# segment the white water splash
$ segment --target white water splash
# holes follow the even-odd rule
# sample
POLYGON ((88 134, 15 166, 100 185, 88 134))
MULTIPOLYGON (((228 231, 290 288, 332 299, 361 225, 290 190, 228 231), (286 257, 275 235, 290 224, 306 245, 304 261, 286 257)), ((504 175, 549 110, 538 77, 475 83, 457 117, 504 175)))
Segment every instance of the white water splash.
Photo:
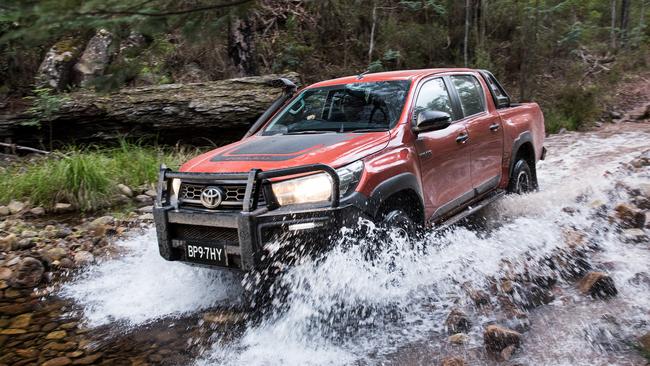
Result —
POLYGON ((154 229, 148 229, 146 234, 121 241, 116 244, 126 250, 126 254, 117 259, 103 262, 91 267, 75 280, 64 285, 60 294, 83 305, 84 316, 91 327, 116 322, 123 322, 131 326, 137 326, 167 316, 178 316, 214 306, 223 301, 231 302, 237 298, 240 290, 239 279, 229 272, 219 272, 208 269, 191 267, 182 263, 166 261, 159 256, 154 229))
MULTIPOLYGON (((616 181, 621 179, 632 185, 649 180, 647 176, 626 176, 615 172, 620 163, 629 161, 649 145, 650 133, 634 131, 608 134, 570 134, 555 136, 548 140, 549 157, 538 166, 541 191, 527 196, 507 197, 479 214, 486 217, 485 228, 458 227, 441 234, 429 233, 424 240, 427 250, 413 250, 396 241, 393 251, 370 263, 365 258, 361 246, 338 245, 320 261, 307 260, 289 271, 283 278, 292 291, 283 309, 246 330, 237 341, 223 341, 214 333, 215 343, 198 364, 301 365, 402 364, 405 357, 414 357, 410 364, 436 364, 448 350, 442 325, 450 307, 470 303, 461 285, 468 282, 478 289, 486 286, 490 277, 499 275, 505 260, 520 266, 542 257, 563 244, 563 225, 592 231, 594 225, 603 225, 591 216, 591 202, 599 200, 611 205, 626 199, 625 194, 611 195, 616 181), (578 208, 571 214, 561 209, 567 206, 578 208)), ((238 280, 227 274, 166 262, 159 258, 153 232, 122 242, 130 252, 122 258, 97 265, 82 277, 64 287, 63 293, 84 307, 86 317, 93 326, 121 319, 135 326, 161 317, 192 313, 224 301, 231 301, 230 288, 239 288, 238 280)), ((639 361, 629 353, 604 352, 594 345, 592 327, 602 321, 603 314, 614 312, 616 317, 627 319, 619 328, 622 337, 640 333, 639 324, 650 324, 650 299, 647 288, 627 283, 638 272, 647 272, 650 254, 647 248, 626 246, 610 231, 599 238, 602 251, 596 255, 599 263, 611 262, 610 272, 620 290, 617 298, 609 301, 592 300, 575 294, 566 283, 554 302, 530 314, 532 329, 524 334, 524 344, 513 360, 528 364, 605 365, 639 361)), ((495 320, 488 314, 472 313, 474 326, 467 346, 451 351, 469 356, 482 350, 482 325, 495 320)), ((493 362, 473 359, 471 364, 493 362)))

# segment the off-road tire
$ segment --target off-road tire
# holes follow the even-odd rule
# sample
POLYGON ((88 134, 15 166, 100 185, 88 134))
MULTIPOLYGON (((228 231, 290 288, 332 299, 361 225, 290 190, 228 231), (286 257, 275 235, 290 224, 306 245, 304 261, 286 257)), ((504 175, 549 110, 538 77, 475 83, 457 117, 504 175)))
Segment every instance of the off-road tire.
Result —
POLYGON ((536 179, 528 162, 524 158, 519 158, 515 163, 512 170, 507 191, 512 194, 523 194, 532 192, 537 189, 537 184, 536 179))
POLYGON ((383 230, 397 230, 410 239, 414 239, 417 232, 417 228, 411 217, 407 213, 400 209, 390 209, 382 216, 380 224, 383 230))

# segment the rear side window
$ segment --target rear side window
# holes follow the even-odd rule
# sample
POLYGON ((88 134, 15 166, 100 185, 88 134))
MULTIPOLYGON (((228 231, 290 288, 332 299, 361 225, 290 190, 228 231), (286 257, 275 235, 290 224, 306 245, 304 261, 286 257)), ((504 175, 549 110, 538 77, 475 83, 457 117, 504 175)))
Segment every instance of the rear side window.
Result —
POLYGON ((453 116, 452 106, 449 94, 445 85, 441 78, 435 78, 424 83, 419 93, 415 106, 415 114, 425 109, 428 109, 445 112, 453 116))
POLYGON ((470 75, 456 75, 450 77, 455 88, 458 93, 462 110, 465 117, 470 116, 485 111, 485 103, 483 91, 481 85, 475 77, 470 75))

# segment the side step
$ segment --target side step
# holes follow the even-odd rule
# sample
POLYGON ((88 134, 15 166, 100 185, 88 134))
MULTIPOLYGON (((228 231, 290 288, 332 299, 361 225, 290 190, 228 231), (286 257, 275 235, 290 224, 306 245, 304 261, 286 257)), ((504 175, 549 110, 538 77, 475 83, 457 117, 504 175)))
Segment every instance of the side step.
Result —
POLYGON ((506 195, 506 191, 502 190, 491 193, 481 200, 475 203, 470 205, 466 208, 460 212, 450 218, 445 220, 440 224, 436 226, 436 229, 441 230, 449 227, 457 223, 467 217, 475 213, 488 205, 493 202, 506 195))

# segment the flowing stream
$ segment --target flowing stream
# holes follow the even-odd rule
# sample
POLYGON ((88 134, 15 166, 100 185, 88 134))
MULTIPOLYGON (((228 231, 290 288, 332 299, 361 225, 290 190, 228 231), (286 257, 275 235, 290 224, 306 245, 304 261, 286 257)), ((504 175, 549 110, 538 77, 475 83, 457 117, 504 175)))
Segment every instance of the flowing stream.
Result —
POLYGON ((108 334, 95 341, 98 349, 127 338, 143 347, 127 352, 143 352, 145 344, 156 343, 146 355, 159 355, 148 361, 167 363, 278 365, 400 364, 415 365, 438 364, 446 356, 460 356, 470 364, 500 364, 483 349, 483 329, 487 324, 496 323, 523 330, 522 346, 511 358, 508 364, 551 365, 642 365, 647 362, 633 346, 634 338, 650 330, 650 280, 638 281, 641 272, 650 279, 650 247, 648 243, 626 244, 605 215, 594 214, 604 204, 610 212, 617 203, 630 200, 627 188, 650 182, 650 169, 627 170, 624 165, 643 154, 650 155, 650 124, 625 123, 586 133, 568 133, 547 138, 548 157, 537 165, 541 191, 524 196, 509 196, 480 212, 470 220, 445 231, 429 231, 415 247, 392 237, 389 249, 370 262, 363 248, 377 240, 372 231, 360 242, 341 241, 323 258, 305 260, 288 271, 281 279, 289 294, 275 302, 266 314, 249 321, 236 310, 241 293, 242 275, 165 262, 158 256, 153 229, 119 243, 126 255, 97 264, 65 284, 58 295, 69 300, 92 332, 108 334), (510 271, 526 270, 566 244, 566 233, 569 229, 582 231, 600 248, 590 257, 593 268, 606 271, 615 282, 619 294, 610 300, 594 299, 578 293, 574 282, 562 279, 552 288, 554 301, 530 310, 526 318, 515 323, 503 317, 494 296, 486 308, 476 307, 466 291, 469 287, 489 292, 492 281, 510 271), (459 307, 471 317, 472 326, 463 345, 451 344, 443 324, 452 307, 459 307), (170 353, 183 353, 183 358, 168 357, 170 353), (214 313, 224 318, 215 322, 214 313))

